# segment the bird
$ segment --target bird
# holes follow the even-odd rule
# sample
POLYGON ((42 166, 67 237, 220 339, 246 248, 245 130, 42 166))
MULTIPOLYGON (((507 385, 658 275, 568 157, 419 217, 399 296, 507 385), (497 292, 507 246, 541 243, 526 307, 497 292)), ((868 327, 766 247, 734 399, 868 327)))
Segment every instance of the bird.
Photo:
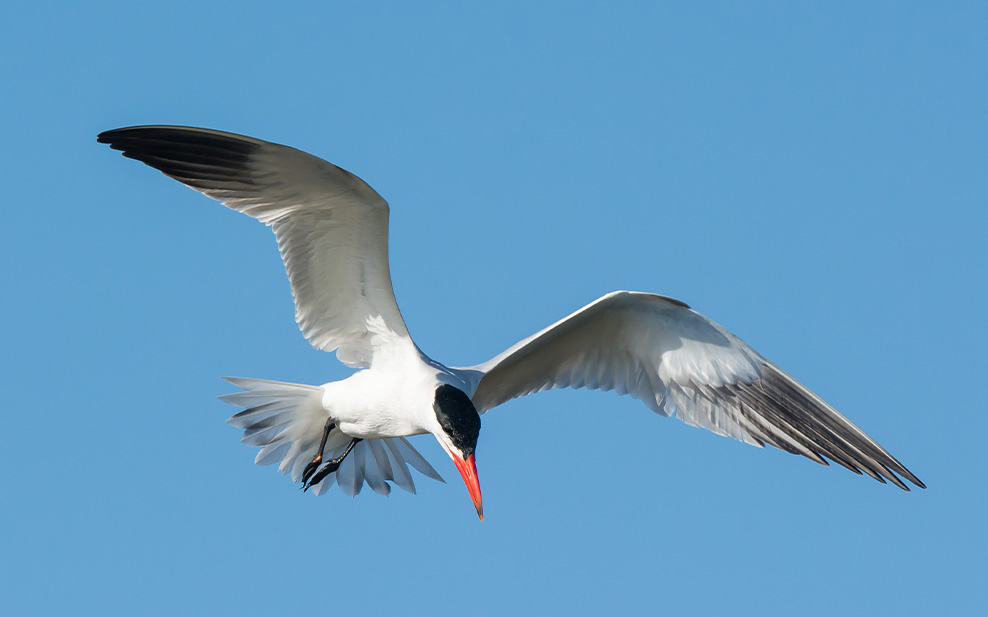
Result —
POLYGON ((640 399, 652 412, 763 448, 767 445, 828 465, 829 461, 908 491, 905 479, 921 489, 926 486, 880 445, 822 399, 726 329, 677 299, 645 292, 614 290, 482 363, 464 367, 447 366, 427 356, 411 338, 394 296, 388 258, 389 204, 361 178, 323 159, 291 147, 232 133, 197 127, 149 125, 100 132, 96 140, 272 228, 290 281, 298 327, 314 348, 332 353, 353 372, 347 377, 318 386, 259 379, 225 377, 238 391, 218 398, 241 409, 227 421, 243 431, 243 443, 259 448, 256 464, 275 465, 303 489, 321 495, 335 484, 347 495, 357 495, 365 483, 375 492, 388 495, 392 484, 412 493, 416 492, 409 465, 423 475, 443 482, 442 477, 405 438, 431 433, 455 464, 481 521, 483 505, 475 458, 483 413, 521 396, 557 388, 599 389, 640 399))

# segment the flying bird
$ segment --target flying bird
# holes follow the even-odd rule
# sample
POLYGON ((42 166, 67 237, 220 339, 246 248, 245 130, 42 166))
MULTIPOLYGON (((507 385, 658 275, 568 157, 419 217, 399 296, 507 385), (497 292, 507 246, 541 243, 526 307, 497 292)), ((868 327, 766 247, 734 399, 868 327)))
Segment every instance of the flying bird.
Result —
POLYGON ((387 495, 393 484, 414 493, 409 465, 428 477, 443 479, 405 438, 412 435, 431 433, 455 463, 481 520, 483 509, 475 458, 482 414, 512 399, 536 392, 563 387, 610 390, 639 399, 652 411, 760 447, 770 445, 827 466, 827 458, 857 473, 910 490, 899 476, 924 489, 921 481, 865 433, 819 397, 730 332, 676 299, 648 293, 615 290, 483 363, 467 367, 450 367, 428 357, 410 337, 394 297, 388 262, 388 203, 360 178, 324 160, 290 147, 217 130, 175 126, 140 126, 103 132, 97 140, 272 228, 291 283, 296 320, 303 334, 317 350, 334 351, 341 363, 358 370, 345 379, 316 386, 257 379, 226 378, 241 391, 219 398, 243 409, 228 421, 244 431, 242 442, 259 448, 256 464, 275 464, 305 489, 321 495, 336 482, 345 494, 356 495, 365 483, 376 492, 387 495))

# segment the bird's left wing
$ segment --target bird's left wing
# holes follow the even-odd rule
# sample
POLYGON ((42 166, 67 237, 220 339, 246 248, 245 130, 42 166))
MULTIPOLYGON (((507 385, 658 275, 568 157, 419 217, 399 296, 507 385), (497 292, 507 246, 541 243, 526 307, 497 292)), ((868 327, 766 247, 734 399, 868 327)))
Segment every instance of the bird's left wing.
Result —
POLYGON ((566 387, 611 390, 641 399, 654 412, 762 447, 765 443, 827 465, 823 457, 883 482, 887 479, 908 491, 896 473, 923 488, 923 484, 877 443, 811 391, 772 364, 732 333, 677 300, 651 294, 621 291, 607 295, 519 343, 484 364, 459 370, 465 381, 477 385, 471 399, 481 413, 514 398, 549 389, 566 387))
POLYGON ((171 126, 141 126, 108 131, 98 135, 98 141, 152 167, 198 191, 272 227, 287 271, 296 307, 296 320, 304 335, 317 350, 336 351, 339 359, 350 367, 369 367, 376 351, 390 345, 413 346, 394 298, 388 263, 388 203, 360 178, 326 161, 293 148, 240 135, 202 128, 171 126))

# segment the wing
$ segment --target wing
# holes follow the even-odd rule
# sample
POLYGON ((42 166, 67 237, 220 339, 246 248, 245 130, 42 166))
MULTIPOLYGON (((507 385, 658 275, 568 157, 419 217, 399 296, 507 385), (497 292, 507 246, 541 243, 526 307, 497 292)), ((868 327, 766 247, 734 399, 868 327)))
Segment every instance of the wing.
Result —
POLYGON ((727 330, 678 301, 651 294, 621 291, 610 293, 483 364, 459 370, 467 381, 477 385, 472 400, 481 413, 509 400, 535 392, 564 387, 610 390, 640 398, 652 411, 761 447, 768 444, 826 465, 825 456, 859 474, 863 472, 884 483, 886 479, 908 491, 898 475, 925 489, 922 483, 883 448, 815 394, 767 360, 727 330))
POLYGON ((390 344, 412 344, 393 295, 388 262, 388 204, 370 187, 354 175, 323 160, 293 148, 243 136, 201 128, 161 126, 143 126, 106 131, 98 136, 98 141, 152 167, 235 210, 240 211, 272 227, 289 277, 296 308, 296 320, 304 335, 317 350, 336 351, 339 359, 351 367, 369 367, 375 350, 390 344))

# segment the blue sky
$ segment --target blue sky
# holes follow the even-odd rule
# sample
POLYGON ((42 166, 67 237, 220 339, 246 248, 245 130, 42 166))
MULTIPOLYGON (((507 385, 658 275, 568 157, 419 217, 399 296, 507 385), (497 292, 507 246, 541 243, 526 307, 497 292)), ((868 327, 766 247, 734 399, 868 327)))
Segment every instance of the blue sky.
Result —
POLYGON ((10 4, 0 22, 5 234, 3 258, 3 510, 0 609, 4 614, 354 614, 462 615, 683 613, 932 614, 948 603, 954 615, 986 610, 985 326, 988 205, 988 11, 983 3, 485 3, 161 3, 95 2, 10 4), (254 453, 224 421, 234 410, 214 398, 230 391, 221 374, 320 383, 347 375, 332 355, 312 350, 295 327, 288 285, 269 230, 94 142, 100 130, 145 123, 191 124, 244 133, 308 150, 359 174, 391 202, 393 284, 408 327, 426 353, 450 364, 478 363, 611 289, 638 289, 678 297, 727 327, 836 406, 914 471, 931 488, 909 493, 777 451, 764 451, 657 417, 634 400, 596 392, 559 391, 517 400, 485 416, 477 457, 487 516, 480 524, 453 466, 430 436, 414 441, 450 483, 419 481, 419 494, 305 495, 273 469, 253 466, 254 453))

